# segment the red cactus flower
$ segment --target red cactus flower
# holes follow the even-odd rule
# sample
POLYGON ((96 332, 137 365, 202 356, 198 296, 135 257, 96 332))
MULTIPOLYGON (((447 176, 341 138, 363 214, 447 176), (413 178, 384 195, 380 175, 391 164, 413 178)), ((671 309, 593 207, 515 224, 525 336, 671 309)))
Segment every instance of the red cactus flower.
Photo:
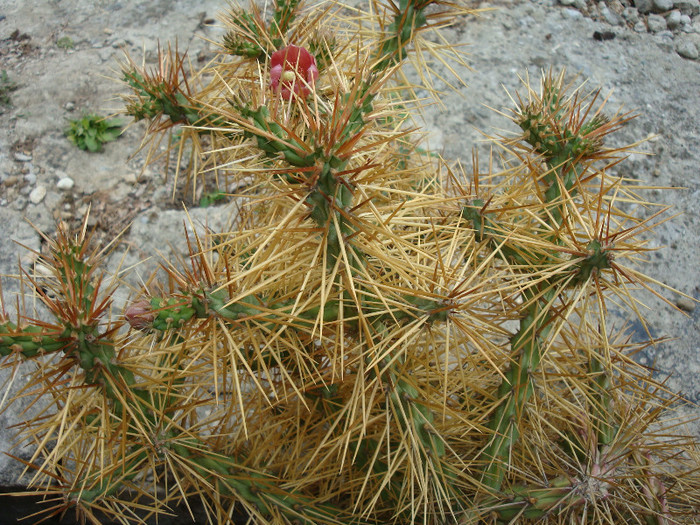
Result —
POLYGON ((274 92, 279 92, 284 99, 288 100, 295 95, 301 95, 305 96, 309 94, 319 74, 314 56, 304 48, 292 44, 273 53, 271 59, 270 84, 274 92))

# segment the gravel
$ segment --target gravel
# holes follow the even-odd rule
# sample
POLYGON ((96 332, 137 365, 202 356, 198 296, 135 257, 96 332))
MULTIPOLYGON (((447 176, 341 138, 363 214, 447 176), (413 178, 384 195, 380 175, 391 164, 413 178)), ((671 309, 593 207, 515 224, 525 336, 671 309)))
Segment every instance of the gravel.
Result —
POLYGON ((698 50, 697 44, 689 39, 677 39, 675 46, 676 52, 682 57, 693 60, 697 60, 700 54, 698 50))

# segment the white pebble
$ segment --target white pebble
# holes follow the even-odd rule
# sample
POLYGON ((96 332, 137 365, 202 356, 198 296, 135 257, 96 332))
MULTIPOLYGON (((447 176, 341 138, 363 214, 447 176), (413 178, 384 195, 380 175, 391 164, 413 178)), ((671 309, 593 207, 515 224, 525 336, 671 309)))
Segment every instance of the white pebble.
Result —
POLYGON ((66 177, 62 177, 57 183, 57 188, 61 190, 69 190, 73 188, 74 184, 75 184, 73 179, 67 176, 66 177))
POLYGON ((19 162, 31 162, 32 160, 32 155, 23 153, 21 152, 16 152, 14 155, 15 160, 19 162))
POLYGON ((42 185, 38 185, 33 189, 29 195, 29 199, 31 203, 35 204, 39 204, 45 197, 47 192, 46 187, 42 185))
POLYGON ((573 20, 578 20, 583 19, 583 14, 579 11, 575 9, 571 8, 566 8, 562 10, 562 15, 566 18, 573 20))
POLYGON ((677 39, 675 46, 676 51, 680 56, 688 59, 695 60, 700 57, 700 51, 693 41, 686 39, 677 39))
POLYGON ((674 8, 674 4, 673 0, 653 0, 652 4, 654 8, 657 12, 666 12, 674 8))
POLYGON ((666 17, 666 24, 669 29, 675 29, 682 24, 681 20, 682 16, 680 11, 674 10, 669 13, 666 17))
POLYGON ((676 301, 676 306, 684 311, 692 313, 696 307, 696 301, 690 298, 684 297, 679 297, 676 301))
POLYGON ((655 15, 653 14, 648 17, 647 23, 649 31, 653 33, 657 33, 663 31, 667 28, 666 21, 661 15, 655 15))

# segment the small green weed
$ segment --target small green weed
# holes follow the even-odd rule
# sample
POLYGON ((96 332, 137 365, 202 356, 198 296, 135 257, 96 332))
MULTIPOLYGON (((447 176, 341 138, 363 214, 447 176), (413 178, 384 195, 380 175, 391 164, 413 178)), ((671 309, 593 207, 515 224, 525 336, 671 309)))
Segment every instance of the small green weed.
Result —
POLYGON ((67 36, 63 36, 65 37, 60 38, 56 41, 56 45, 61 49, 67 50, 72 49, 74 48, 74 44, 73 40, 69 37, 67 36))
POLYGON ((205 194, 200 198, 199 205, 202 209, 208 207, 218 201, 223 199, 228 195, 224 192, 220 191, 216 191, 214 192, 205 194))
POLYGON ((18 85, 10 79, 5 69, 0 72, 0 105, 9 106, 11 105, 11 102, 9 94, 18 88, 18 85))
POLYGON ((114 140, 119 137, 123 125, 118 120, 105 118, 95 114, 86 114, 81 118, 72 120, 69 125, 65 130, 66 137, 80 149, 95 152, 101 151, 103 144, 114 140))

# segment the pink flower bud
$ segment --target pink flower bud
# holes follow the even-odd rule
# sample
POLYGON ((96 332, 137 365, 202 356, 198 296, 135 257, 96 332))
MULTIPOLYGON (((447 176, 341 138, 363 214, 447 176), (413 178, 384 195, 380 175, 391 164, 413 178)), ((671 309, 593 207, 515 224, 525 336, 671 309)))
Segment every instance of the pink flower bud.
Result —
POLYGON ((146 300, 142 300, 131 304, 125 311, 124 316, 131 327, 137 330, 144 330, 150 327, 155 319, 156 315, 152 310, 150 303, 146 300))
POLYGON ((301 95, 305 96, 309 94, 319 74, 316 64, 315 57, 304 48, 292 44, 276 51, 271 58, 270 85, 275 93, 280 93, 285 100, 289 100, 293 96, 301 95))

